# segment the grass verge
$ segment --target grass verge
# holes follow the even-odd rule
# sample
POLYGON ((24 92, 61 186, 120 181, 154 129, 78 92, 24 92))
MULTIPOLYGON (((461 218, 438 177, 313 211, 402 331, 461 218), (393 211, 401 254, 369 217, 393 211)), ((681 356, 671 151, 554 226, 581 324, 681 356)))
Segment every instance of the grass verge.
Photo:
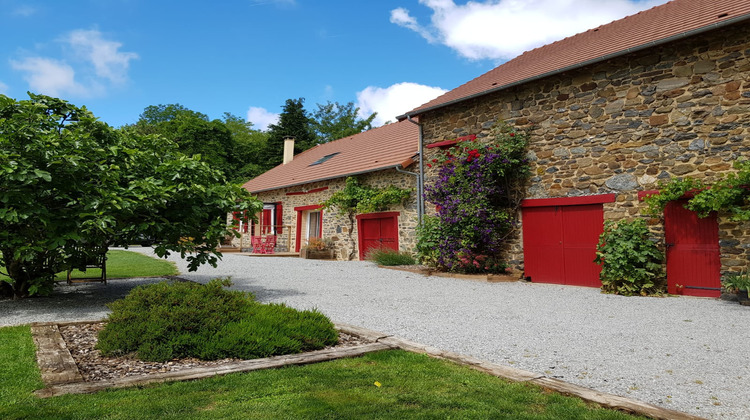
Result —
POLYGON ((89 395, 68 395, 40 400, 31 393, 42 386, 34 361, 33 348, 28 327, 0 328, 0 419, 58 419, 65 418, 88 419, 186 419, 339 418, 400 418, 433 419, 456 418, 543 419, 621 419, 635 418, 622 413, 591 406, 578 399, 544 391, 532 385, 505 381, 455 364, 403 351, 386 351, 355 358, 304 366, 237 374, 189 382, 179 382, 103 392, 89 395))
MULTIPOLYGON (((176 275, 180 273, 173 262, 155 258, 131 251, 116 250, 112 250, 107 252, 107 278, 124 278, 147 277, 155 277, 176 275)), ((72 278, 89 277, 95 277, 101 274, 101 270, 97 269, 88 269, 85 273, 75 269, 72 273, 72 278)), ((67 281, 67 272, 61 272, 56 275, 56 281, 67 281)))

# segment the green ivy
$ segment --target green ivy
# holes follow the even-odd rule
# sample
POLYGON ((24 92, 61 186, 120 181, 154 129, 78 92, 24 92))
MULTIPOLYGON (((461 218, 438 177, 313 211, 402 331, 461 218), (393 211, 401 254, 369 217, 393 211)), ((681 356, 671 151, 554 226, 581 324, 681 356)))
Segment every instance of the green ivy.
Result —
POLYGON ((628 296, 657 294, 662 292, 664 287, 663 255, 658 249, 655 243, 650 240, 650 233, 644 219, 636 219, 631 221, 623 220, 617 221, 607 220, 597 246, 595 263, 602 265, 600 276, 603 292, 628 296))
POLYGON ((350 260, 354 258, 355 254, 353 233, 356 220, 355 218, 356 214, 384 211, 393 205, 404 203, 409 198, 411 191, 407 189, 403 189, 390 185, 384 188, 378 188, 362 185, 355 177, 347 177, 344 188, 332 194, 330 198, 321 204, 325 209, 336 208, 343 214, 347 215, 350 223, 349 232, 349 240, 351 251, 348 257, 350 260))
POLYGON ((727 215, 732 221, 745 221, 750 220, 750 160, 738 160, 733 164, 738 173, 731 173, 709 186, 700 181, 691 178, 677 179, 659 185, 659 193, 648 197, 644 200, 647 205, 646 213, 654 215, 661 215, 668 202, 680 199, 688 193, 693 193, 693 197, 688 200, 686 208, 698 213, 699 217, 706 217, 712 212, 720 212, 727 215))

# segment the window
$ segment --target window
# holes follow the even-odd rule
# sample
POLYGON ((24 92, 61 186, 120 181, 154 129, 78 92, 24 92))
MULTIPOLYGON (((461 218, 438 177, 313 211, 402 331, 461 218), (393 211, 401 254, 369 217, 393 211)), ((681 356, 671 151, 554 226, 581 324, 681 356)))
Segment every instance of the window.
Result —
POLYGON ((320 231, 321 223, 321 211, 308 211, 307 230, 306 238, 309 242, 309 240, 315 238, 319 238, 321 233, 320 231))
POLYGON ((337 152, 325 156, 310 164, 309 166, 313 166, 321 164, 325 162, 335 156, 339 154, 341 152, 337 152))

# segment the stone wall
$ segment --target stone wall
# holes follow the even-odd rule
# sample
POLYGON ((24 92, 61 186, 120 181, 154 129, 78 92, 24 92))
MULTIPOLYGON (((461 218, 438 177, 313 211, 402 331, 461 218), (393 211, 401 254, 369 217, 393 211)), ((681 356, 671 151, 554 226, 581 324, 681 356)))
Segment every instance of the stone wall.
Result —
MULTIPOLYGON (((284 233, 277 236, 277 243, 284 247, 287 243, 291 243, 291 251, 295 251, 296 237, 297 213, 294 209, 298 207, 318 205, 325 201, 335 192, 343 189, 345 182, 345 177, 327 181, 312 183, 260 193, 256 196, 265 203, 282 202, 283 224, 290 227, 284 229, 284 233), (287 193, 296 193, 312 191, 323 188, 326 190, 303 194, 287 195, 287 193)), ((384 187, 392 185, 414 191, 405 205, 394 206, 387 211, 397 211, 401 214, 398 219, 399 235, 399 250, 413 252, 416 242, 415 230, 417 225, 416 182, 416 177, 390 169, 357 176, 363 184, 375 187, 384 187)), ((357 234, 356 219, 353 227, 347 215, 339 214, 335 209, 323 210, 322 237, 334 240, 337 259, 346 260, 352 254, 354 259, 358 259, 357 234)), ((248 233, 243 241, 245 247, 249 247, 250 241, 248 233)), ((234 240, 235 247, 239 245, 239 240, 234 240)), ((304 247, 304 239, 300 243, 304 247)))
MULTIPOLYGON (((658 182, 685 176, 711 181, 732 170, 732 162, 741 157, 748 157, 750 144, 750 24, 705 33, 701 35, 496 92, 427 113, 420 117, 426 144, 474 134, 480 138, 487 137, 493 124, 501 119, 532 132, 531 143, 528 154, 533 171, 527 193, 529 198, 563 197, 609 193, 617 193, 616 203, 604 204, 606 220, 640 216, 643 205, 637 200, 637 192, 656 188, 658 182)), ((747 270, 750 251, 749 224, 734 224, 720 217, 720 241, 723 272, 747 270)), ((510 258, 520 264, 523 255, 520 236, 511 246, 510 258)), ((661 229, 661 220, 651 220, 656 232, 661 229)), ((426 159, 432 159, 433 150, 427 149, 426 159)), ((428 184, 435 171, 426 174, 428 184)))

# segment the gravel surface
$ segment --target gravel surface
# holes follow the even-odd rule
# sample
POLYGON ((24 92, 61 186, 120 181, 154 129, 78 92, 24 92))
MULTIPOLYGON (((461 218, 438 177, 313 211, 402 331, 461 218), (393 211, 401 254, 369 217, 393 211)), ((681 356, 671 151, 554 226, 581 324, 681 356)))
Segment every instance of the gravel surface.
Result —
MULTIPOLYGON (((300 309, 317 308, 335 321, 352 324, 396 335, 436 347, 535 372, 598 390, 641 400, 668 408, 716 419, 750 419, 750 332, 750 309, 731 302, 709 299, 680 297, 660 298, 623 297, 601 294, 598 289, 530 283, 490 283, 435 277, 378 268, 370 262, 339 262, 270 257, 256 258, 228 253, 216 268, 206 266, 193 273, 187 273, 186 264, 177 258, 173 258, 186 279, 205 282, 213 278, 231 276, 235 288, 252 292, 263 302, 283 302, 300 309)), ((75 310, 69 302, 60 306, 37 305, 29 316, 24 316, 26 302, 0 301, 0 314, 10 308, 12 322, 1 321, 9 324, 54 319, 76 319, 75 310)), ((89 319, 103 313, 92 308, 87 298, 78 319, 89 319)), ((134 283, 139 281, 119 280, 99 289, 91 296, 107 293, 123 282, 134 283)), ((148 254, 148 248, 131 248, 148 254)))

